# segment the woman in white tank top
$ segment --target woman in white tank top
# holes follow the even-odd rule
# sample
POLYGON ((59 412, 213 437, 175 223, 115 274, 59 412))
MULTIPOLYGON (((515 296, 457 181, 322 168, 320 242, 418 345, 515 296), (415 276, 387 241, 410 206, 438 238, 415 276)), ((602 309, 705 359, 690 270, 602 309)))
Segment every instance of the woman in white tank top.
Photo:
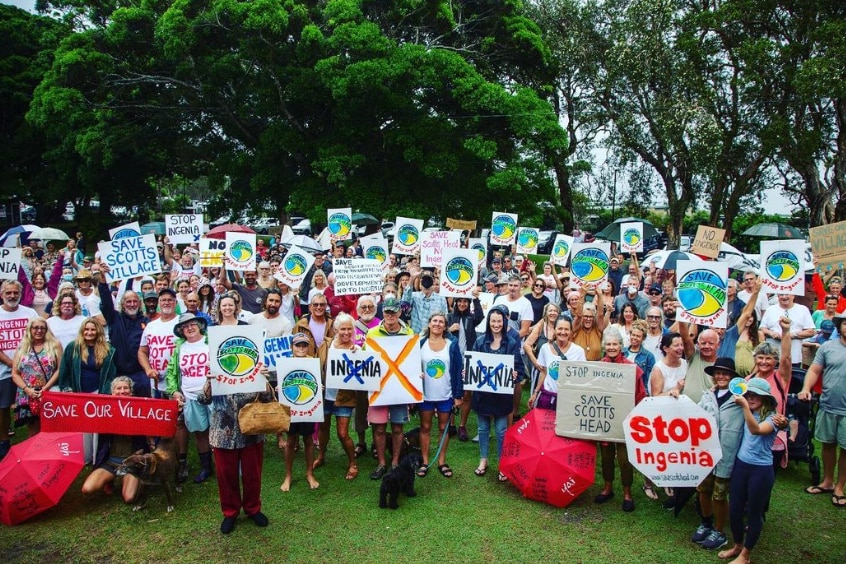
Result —
POLYGON ((686 360, 682 358, 684 347, 680 333, 671 332, 665 334, 662 338, 660 348, 664 356, 654 366, 650 379, 649 391, 651 396, 665 396, 678 397, 683 391, 687 366, 686 360))

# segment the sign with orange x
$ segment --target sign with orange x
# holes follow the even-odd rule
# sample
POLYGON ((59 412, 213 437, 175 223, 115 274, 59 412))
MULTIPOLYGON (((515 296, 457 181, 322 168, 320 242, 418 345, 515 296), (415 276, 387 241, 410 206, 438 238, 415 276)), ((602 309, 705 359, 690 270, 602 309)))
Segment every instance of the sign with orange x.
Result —
POLYGON ((376 337, 366 337, 365 347, 379 356, 379 362, 382 366, 382 373, 379 390, 371 393, 369 404, 373 406, 383 406, 423 402, 422 368, 419 341, 419 335, 376 337))

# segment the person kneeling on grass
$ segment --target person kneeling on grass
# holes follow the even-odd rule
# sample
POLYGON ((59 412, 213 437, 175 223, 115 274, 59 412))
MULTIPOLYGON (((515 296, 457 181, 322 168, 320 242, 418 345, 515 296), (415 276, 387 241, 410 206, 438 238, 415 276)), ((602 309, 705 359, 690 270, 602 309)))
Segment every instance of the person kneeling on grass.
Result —
MULTIPOLYGON (((304 436, 304 445, 306 469, 306 480, 311 489, 317 489, 320 485, 313 475, 314 455, 314 443, 311 439, 314 429, 314 422, 292 422, 289 427, 285 448, 285 477, 280 489, 284 492, 289 492, 292 480, 293 464, 300 436, 304 436)), ((293 335, 292 344, 294 358, 307 358, 310 340, 304 333, 297 333, 293 335)))
MULTIPOLYGON (((102 490, 108 495, 112 494, 117 469, 125 458, 140 450, 144 450, 145 446, 149 446, 149 450, 153 450, 156 446, 151 441, 146 445, 143 437, 135 436, 100 434, 98 447, 94 462, 94 469, 85 480, 82 486, 82 494, 89 495, 102 490)), ((126 474, 122 479, 121 495, 125 503, 130 504, 135 502, 141 489, 141 483, 137 476, 126 474)), ((133 381, 128 376, 120 376, 111 381, 111 394, 117 396, 132 396, 133 381)))

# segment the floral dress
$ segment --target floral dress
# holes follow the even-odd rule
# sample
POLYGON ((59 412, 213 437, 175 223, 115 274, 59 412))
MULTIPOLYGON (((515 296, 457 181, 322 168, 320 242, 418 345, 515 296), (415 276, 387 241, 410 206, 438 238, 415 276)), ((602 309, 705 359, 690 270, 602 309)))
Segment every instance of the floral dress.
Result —
MULTIPOLYGON (((43 387, 58 368, 56 359, 47 354, 45 350, 39 352, 31 351, 22 357, 18 366, 18 370, 26 386, 32 387, 43 387)), ((37 417, 30 412, 29 398, 22 389, 18 389, 16 395, 16 405, 15 410, 16 426, 24 426, 33 419, 37 417)))

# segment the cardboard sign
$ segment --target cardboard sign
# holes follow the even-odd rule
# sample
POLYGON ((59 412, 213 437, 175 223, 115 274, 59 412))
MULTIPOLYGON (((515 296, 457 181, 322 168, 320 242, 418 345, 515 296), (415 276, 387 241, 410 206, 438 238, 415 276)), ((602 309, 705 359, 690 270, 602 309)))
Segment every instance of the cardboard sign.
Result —
POLYGON ((610 242, 595 242, 591 243, 573 243, 571 253, 571 282, 580 287, 590 284, 597 285, 607 279, 610 266, 610 242))
POLYGON ((695 254, 713 259, 717 259, 720 251, 720 246, 724 239, 725 233, 724 229, 717 228, 703 225, 698 225, 697 232, 689 251, 695 254))
POLYGON ((636 379, 636 365, 599 362, 560 361, 559 366, 558 395, 556 419, 556 435, 580 439, 615 442, 625 442, 624 420, 634 406, 636 379))
POLYGON ((224 260, 226 252, 226 241, 218 239, 204 238, 201 237, 199 243, 199 263, 201 267, 222 267, 224 264, 224 260))
POLYGON ((423 220, 419 219, 406 218, 397 216, 395 223, 392 253, 400 255, 409 255, 417 253, 420 249, 420 237, 423 227, 423 220))
POLYGON ((8 279, 17 280, 22 252, 21 248, 0 248, 0 279, 8 279))
POLYGON ((226 246, 225 250, 224 259, 225 266, 228 270, 243 271, 249 271, 256 270, 256 234, 252 233, 245 233, 227 232, 225 239, 226 246))
POLYGON ((158 255, 155 236, 150 233, 139 237, 128 237, 99 243, 98 248, 101 261, 110 267, 105 280, 109 282, 128 279, 144 275, 151 275, 161 272, 161 266, 158 255))
POLYGON ((677 264, 677 277, 678 283, 676 291, 679 305, 677 309, 677 320, 717 328, 725 328, 728 320, 728 314, 726 308, 727 294, 728 266, 725 262, 679 260, 677 264))
POLYGON ((620 224, 620 251, 626 253, 634 253, 643 251, 643 222, 629 222, 620 224))
POLYGON ((507 354, 503 355, 471 351, 467 351, 464 356, 463 384, 465 390, 475 392, 485 392, 510 395, 514 394, 514 381, 513 374, 514 356, 507 354))
POLYGON ((477 254, 477 269, 479 269, 486 264, 487 246, 483 238, 468 238, 468 248, 474 250, 477 254))
POLYGON ((477 221, 473 220, 462 220, 450 218, 446 218, 446 227, 450 229, 456 229, 462 231, 469 231, 471 232, 475 230, 477 225, 477 221))
POLYGON ((539 230, 531 227, 519 227, 517 233, 517 253, 522 254, 536 254, 539 240, 539 230))
POLYGON ((363 252, 363 258, 377 260, 382 266, 386 263, 388 255, 388 247, 387 240, 379 233, 360 238, 361 247, 363 252))
POLYGON ((336 296, 353 294, 357 295, 381 292, 383 283, 381 263, 374 259, 333 259, 333 270, 335 277, 335 285, 334 290, 336 296))
POLYGON ((493 212, 491 225, 490 238, 491 245, 502 246, 507 246, 512 244, 516 238, 518 214, 514 214, 499 212, 493 212))
POLYGON ((264 353, 263 362, 270 372, 276 372, 278 362, 285 358, 289 358, 293 356, 292 335, 272 337, 264 339, 264 353))
POLYGON ((464 297, 472 300, 472 292, 476 288, 477 272, 476 258, 478 254, 474 249, 447 249, 444 253, 444 264, 441 269, 439 295, 446 297, 464 297))
POLYGON ((170 243, 177 244, 187 244, 198 243, 203 232, 203 218, 202 214, 180 214, 176 215, 165 215, 166 235, 170 243))
POLYGON ((109 230, 109 236, 111 240, 121 239, 124 238, 139 237, 142 235, 140 225, 138 221, 135 221, 113 228, 109 230))
POLYGON ((144 435, 170 437, 175 436, 178 413, 178 406, 176 400, 170 400, 97 394, 56 392, 47 391, 42 394, 41 423, 41 430, 45 432, 69 432, 102 433, 121 435, 144 435))
POLYGON ((713 417, 683 394, 678 398, 664 397, 648 397, 636 406, 624 421, 625 436, 629 459, 635 468, 659 487, 696 487, 710 474, 722 457, 718 427, 713 417))
POLYGON ((804 282, 805 260, 805 244, 803 240, 789 239, 791 240, 762 241, 760 245, 761 251, 760 257, 762 286, 762 290, 776 294, 789 294, 803 296, 805 292, 804 282))
POLYGON ((331 241, 334 242, 349 240, 352 238, 352 230, 353 228, 351 218, 352 213, 351 208, 331 208, 327 210, 327 227, 331 241))
POLYGON ((448 249, 460 249, 460 232, 454 231, 426 231, 421 233, 420 266, 424 268, 443 268, 444 260, 444 252, 448 249))
POLYGON ((287 358, 281 360, 277 368, 279 393, 279 403, 289 406, 291 415, 291 422, 323 422, 324 418, 324 396, 321 378, 320 361, 316 358, 287 358))
POLYGON ((817 265, 820 270, 829 270, 833 268, 843 268, 846 263, 846 221, 839 222, 817 227, 810 228, 809 233, 810 242, 814 256, 817 260, 817 265))
POLYGON ((371 351, 359 350, 355 352, 342 349, 328 348, 326 371, 326 387, 330 389, 341 389, 374 392, 379 390, 382 376, 382 365, 378 356, 371 351))
POLYGON ((299 288, 305 276, 308 272, 314 262, 314 256, 310 253, 294 245, 288 251, 278 269, 273 275, 276 280, 288 286, 292 289, 299 288))
POLYGON ((228 395, 238 393, 266 392, 267 381, 260 372, 263 367, 264 349, 264 329, 258 326, 213 326, 208 328, 210 373, 212 377, 212 395, 228 395))
POLYGON ((422 402, 423 398, 422 365, 419 344, 419 335, 415 335, 383 337, 377 338, 367 337, 365 341, 366 350, 377 354, 381 365, 382 375, 379 389, 369 395, 369 406, 379 406, 418 403, 422 402))
POLYGON ((550 259, 554 264, 566 267, 574 241, 574 237, 566 235, 558 234, 555 239, 550 256, 550 259))

